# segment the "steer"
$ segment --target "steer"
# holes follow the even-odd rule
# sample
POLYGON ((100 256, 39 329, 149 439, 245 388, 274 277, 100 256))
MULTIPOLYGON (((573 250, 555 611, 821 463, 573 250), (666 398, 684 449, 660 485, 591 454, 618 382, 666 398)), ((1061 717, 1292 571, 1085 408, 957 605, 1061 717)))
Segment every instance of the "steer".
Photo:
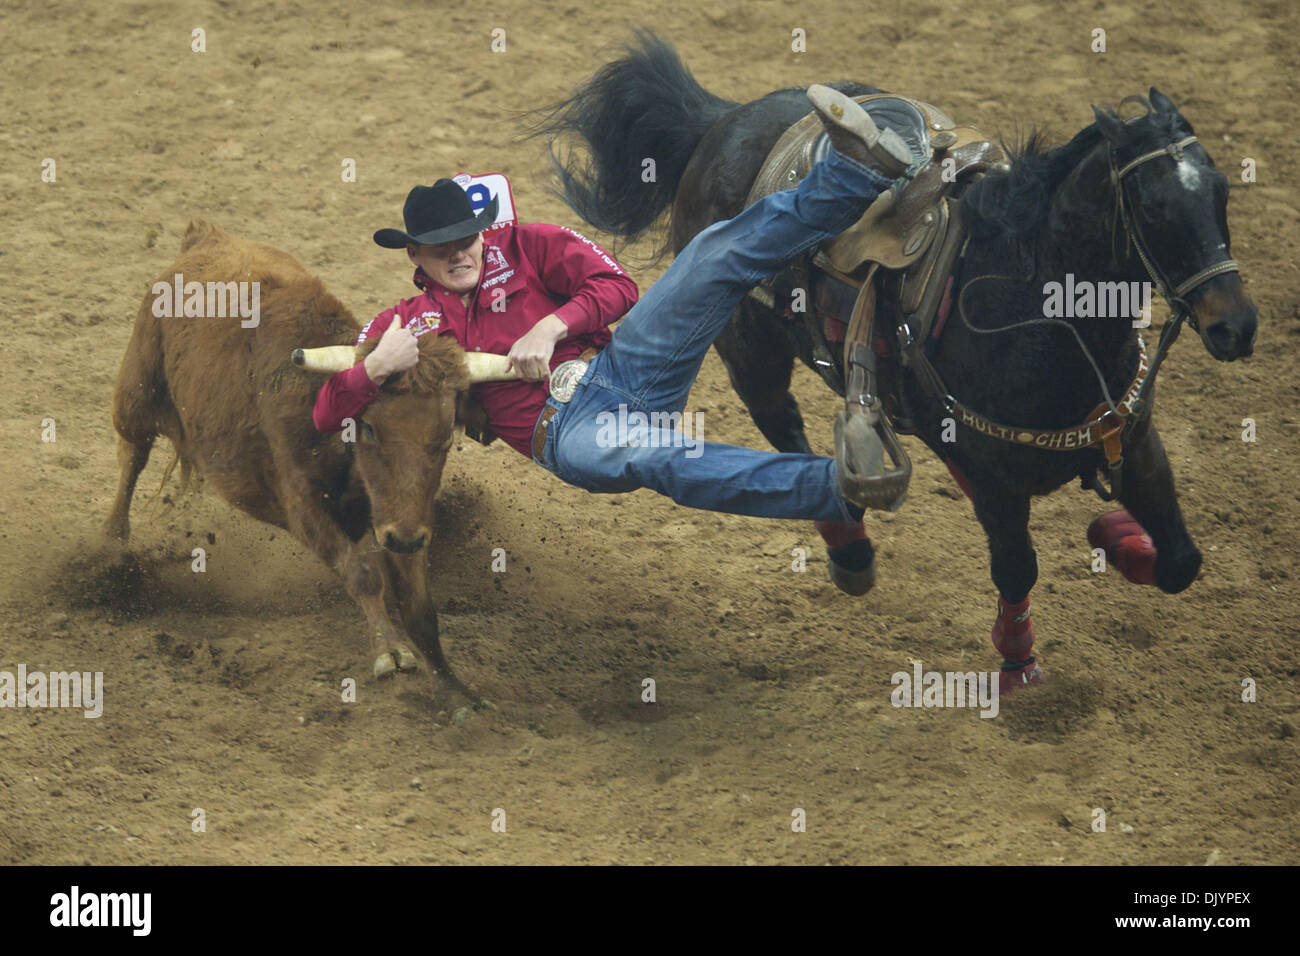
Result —
POLYGON ((356 364, 375 343, 352 349, 360 328, 347 309, 293 258, 273 248, 229 235, 201 219, 188 225, 179 257, 164 273, 140 306, 114 391, 113 422, 118 435, 119 485, 104 531, 123 542, 129 538, 129 509, 135 485, 158 434, 170 439, 185 476, 196 470, 226 501, 255 518, 289 531, 337 573, 365 616, 376 678, 418 668, 418 658, 385 609, 385 586, 393 586, 406 636, 453 689, 465 690, 445 662, 424 567, 433 525, 433 501, 470 383, 504 376, 500 357, 474 356, 491 364, 493 372, 467 364, 465 352, 448 336, 421 335, 417 366, 389 378, 356 427, 328 437, 313 428, 312 408, 323 374, 356 364), (200 317, 200 283, 253 283, 259 316, 200 317), (171 287, 194 290, 193 309, 184 309, 171 287))

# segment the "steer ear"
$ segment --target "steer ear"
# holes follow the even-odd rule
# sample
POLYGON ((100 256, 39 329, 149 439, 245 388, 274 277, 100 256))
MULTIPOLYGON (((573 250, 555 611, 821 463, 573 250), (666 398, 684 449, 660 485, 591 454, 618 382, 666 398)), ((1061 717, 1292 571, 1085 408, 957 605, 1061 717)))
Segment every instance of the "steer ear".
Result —
POLYGON ((291 360, 294 365, 312 372, 333 374, 353 367, 356 363, 355 349, 351 346, 329 346, 314 348, 297 348, 291 354, 291 360))
POLYGON ((464 357, 469 370, 470 384, 476 384, 486 382, 513 380, 519 378, 519 373, 513 369, 508 369, 510 362, 508 356, 496 354, 477 352, 467 352, 464 357))

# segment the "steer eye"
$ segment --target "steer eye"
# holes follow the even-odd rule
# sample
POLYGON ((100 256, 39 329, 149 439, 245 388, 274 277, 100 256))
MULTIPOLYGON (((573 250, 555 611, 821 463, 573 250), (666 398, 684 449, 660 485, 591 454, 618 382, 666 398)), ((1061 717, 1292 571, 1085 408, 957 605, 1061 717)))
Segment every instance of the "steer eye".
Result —
POLYGON ((378 438, 376 433, 372 426, 367 422, 363 420, 359 422, 362 439, 368 443, 378 444, 378 438))

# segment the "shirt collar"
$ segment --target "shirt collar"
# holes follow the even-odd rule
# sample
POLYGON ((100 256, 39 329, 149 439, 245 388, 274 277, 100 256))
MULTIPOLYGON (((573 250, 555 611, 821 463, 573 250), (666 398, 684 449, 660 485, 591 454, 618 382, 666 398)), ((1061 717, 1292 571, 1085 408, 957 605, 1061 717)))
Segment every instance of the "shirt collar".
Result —
POLYGON ((413 276, 413 282, 422 292, 431 293, 436 290, 441 291, 445 291, 426 274, 422 267, 418 266, 413 276))

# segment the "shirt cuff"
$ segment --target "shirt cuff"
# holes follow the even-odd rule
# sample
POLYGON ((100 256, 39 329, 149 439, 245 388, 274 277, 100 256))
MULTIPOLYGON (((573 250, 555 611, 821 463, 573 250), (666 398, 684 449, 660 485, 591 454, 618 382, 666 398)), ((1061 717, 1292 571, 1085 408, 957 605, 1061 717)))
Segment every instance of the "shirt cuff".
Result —
POLYGON ((365 367, 364 360, 351 368, 341 373, 341 384, 344 390, 368 401, 378 395, 380 388, 369 376, 365 367))
POLYGON ((563 322, 568 329, 570 336, 592 331, 587 327, 590 323, 590 317, 581 304, 572 299, 554 310, 553 314, 563 322))

